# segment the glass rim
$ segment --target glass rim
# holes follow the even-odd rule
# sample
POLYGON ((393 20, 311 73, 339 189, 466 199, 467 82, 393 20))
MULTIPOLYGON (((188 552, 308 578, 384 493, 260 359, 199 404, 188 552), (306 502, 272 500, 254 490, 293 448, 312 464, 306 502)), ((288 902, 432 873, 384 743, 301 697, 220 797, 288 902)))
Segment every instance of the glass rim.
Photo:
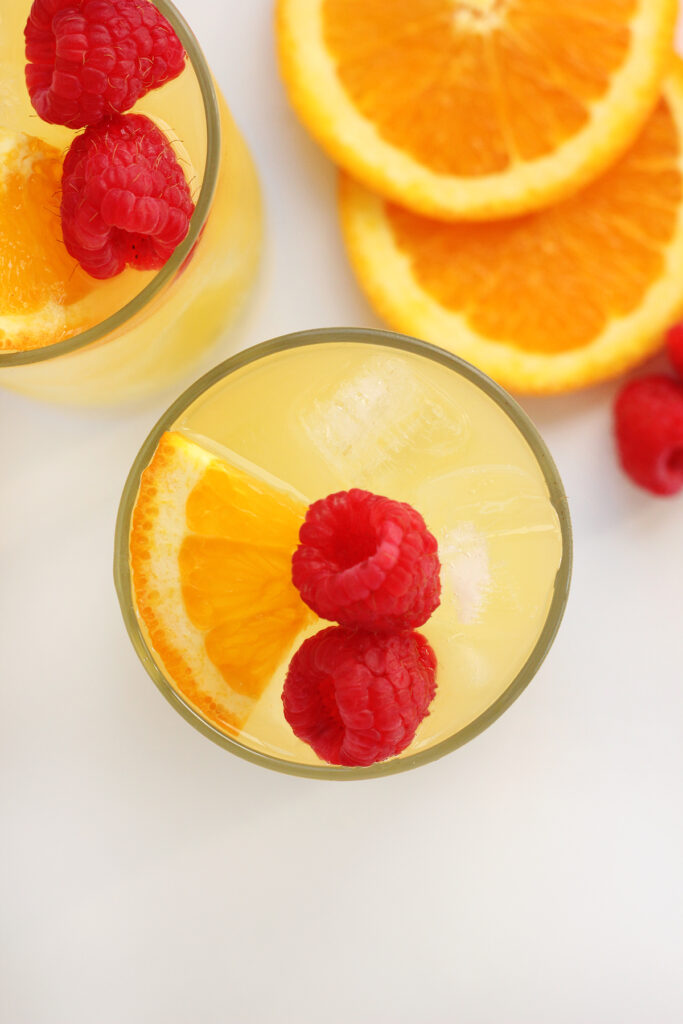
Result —
POLYGON ((233 754, 258 765, 290 775, 327 780, 373 778, 396 774, 431 762, 455 750, 480 734, 502 715, 530 683, 550 650, 566 609, 572 570, 573 542, 570 514, 564 487, 555 463, 539 432, 527 414, 509 394, 483 372, 459 357, 426 342, 390 331, 360 328, 323 328, 290 333, 250 347, 220 363, 197 380, 178 397, 156 423, 143 443, 126 480, 117 514, 114 550, 114 580, 126 630, 143 665, 157 687, 175 709, 202 734, 233 754), (487 394, 513 422, 531 448, 545 479, 551 501, 559 519, 562 542, 562 559, 556 575, 553 595, 543 627, 532 650, 523 665, 500 696, 479 715, 457 732, 426 749, 404 757, 397 757, 366 767, 314 765, 288 761, 253 749, 228 736, 201 716, 173 687, 157 664, 142 633, 134 607, 129 559, 129 541, 132 513, 142 473, 151 460, 160 438, 195 401, 221 380, 243 367, 273 354, 310 345, 355 342, 397 349, 429 358, 453 370, 487 394))
POLYGON ((217 95, 210 69, 198 41, 184 18, 169 0, 151 0, 171 24, 182 42, 199 85, 204 109, 207 138, 207 150, 202 183, 187 235, 161 269, 157 271, 151 281, 127 303, 108 317, 86 330, 55 343, 32 349, 0 352, 0 368, 44 362, 73 352, 97 342, 111 332, 123 326, 145 308, 176 274, 196 243, 206 222, 216 188, 220 163, 221 137, 220 115, 217 95))

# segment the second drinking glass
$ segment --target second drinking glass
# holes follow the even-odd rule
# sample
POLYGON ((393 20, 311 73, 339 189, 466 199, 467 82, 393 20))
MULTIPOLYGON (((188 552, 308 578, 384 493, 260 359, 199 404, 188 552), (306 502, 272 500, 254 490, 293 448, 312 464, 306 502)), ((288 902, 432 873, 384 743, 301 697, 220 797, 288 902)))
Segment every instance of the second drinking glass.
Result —
MULTIPOLYGON (((262 212, 258 181, 249 152, 214 81, 202 51, 187 24, 168 0, 156 0, 155 5, 174 28, 187 54, 186 66, 178 78, 147 94, 134 108, 133 113, 144 113, 166 132, 186 173, 196 206, 187 236, 160 270, 141 272, 130 269, 107 281, 92 281, 92 291, 82 303, 86 328, 54 342, 36 347, 13 347, 10 317, 0 317, 0 385, 43 399, 80 404, 107 404, 161 390, 182 376, 210 347, 238 309, 252 281, 258 261, 262 230, 262 212)), ((25 132, 65 151, 75 134, 64 127, 43 123, 32 109, 24 81, 24 28, 30 3, 15 2, 1 14, 0 58, 5 88, 0 91, 0 125, 15 132, 25 132)))

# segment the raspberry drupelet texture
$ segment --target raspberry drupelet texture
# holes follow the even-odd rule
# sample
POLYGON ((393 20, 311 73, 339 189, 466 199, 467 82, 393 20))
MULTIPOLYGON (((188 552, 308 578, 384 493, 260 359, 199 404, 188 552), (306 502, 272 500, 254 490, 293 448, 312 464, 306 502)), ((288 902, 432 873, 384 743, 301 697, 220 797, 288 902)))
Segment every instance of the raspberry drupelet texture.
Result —
POLYGON ((292 578, 304 601, 321 617, 344 625, 388 632, 414 628, 424 624, 440 602, 440 568, 436 540, 427 528, 421 515, 409 505, 359 489, 333 494, 312 504, 300 532, 300 543, 292 558, 292 578))
POLYGON ((436 658, 425 638, 418 633, 381 634, 335 626, 323 630, 304 642, 291 660, 282 695, 284 716, 296 735, 311 746, 320 759, 336 765, 367 766, 398 754, 410 744, 420 723, 425 717, 435 693, 436 658))
POLYGON ((103 278, 115 276, 128 265, 143 270, 160 269, 187 234, 194 205, 184 173, 168 140, 150 119, 141 114, 120 115, 89 129, 74 140, 63 164, 61 211, 63 236, 67 250, 92 277, 103 278))
POLYGON ((619 392, 615 406, 615 433, 620 461, 624 470, 636 484, 658 495, 672 495, 683 489, 683 385, 663 375, 653 375, 628 382, 619 392))
POLYGON ((43 120, 76 129, 99 123, 104 118, 130 109, 140 97, 178 76, 186 65, 184 49, 173 28, 149 0, 34 0, 25 29, 26 51, 26 82, 33 106, 43 120))
POLYGON ((674 369, 681 379, 683 379, 683 323, 679 323, 674 326, 668 331, 666 340, 667 344, 667 350, 670 361, 674 369))

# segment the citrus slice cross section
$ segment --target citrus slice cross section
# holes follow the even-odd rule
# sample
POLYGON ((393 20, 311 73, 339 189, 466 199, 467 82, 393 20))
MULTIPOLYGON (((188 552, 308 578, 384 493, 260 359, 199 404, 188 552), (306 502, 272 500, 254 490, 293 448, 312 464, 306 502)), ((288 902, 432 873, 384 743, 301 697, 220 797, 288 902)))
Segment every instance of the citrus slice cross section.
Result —
POLYGON ((305 500, 252 470, 228 462, 175 431, 164 433, 149 465, 143 473, 132 519, 130 554, 134 600, 145 637, 171 683, 195 709, 225 732, 237 735, 302 630, 315 619, 291 583, 291 559, 307 507, 305 500))
POLYGON ((341 217, 348 251, 360 283, 375 309, 395 328, 441 346, 475 364, 512 391, 555 392, 582 387, 624 372, 660 349, 666 328, 679 316, 683 307, 683 68, 679 61, 665 84, 663 96, 634 144, 613 168, 577 194, 551 208, 517 218, 486 224, 436 222, 391 204, 344 175, 340 192, 341 217))
POLYGON ((0 350, 18 350, 38 347, 61 340, 80 326, 80 303, 97 283, 81 270, 75 260, 68 254, 61 238, 59 204, 62 158, 59 150, 35 137, 0 128, 0 350))
POLYGON ((443 219, 487 219, 527 212, 573 192, 607 166, 631 143, 655 103, 671 57, 677 0, 477 0, 278 0, 277 34, 281 71, 294 107, 303 122, 336 162, 371 188, 417 212, 443 219))

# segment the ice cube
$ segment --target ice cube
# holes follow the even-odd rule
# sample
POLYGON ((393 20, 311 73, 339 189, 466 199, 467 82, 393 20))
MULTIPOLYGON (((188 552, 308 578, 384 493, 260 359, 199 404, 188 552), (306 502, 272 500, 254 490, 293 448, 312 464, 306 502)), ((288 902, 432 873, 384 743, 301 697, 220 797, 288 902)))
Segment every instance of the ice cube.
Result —
POLYGON ((457 618, 461 623, 469 625, 478 621, 485 607, 487 595, 492 585, 492 578, 487 538, 470 522, 463 522, 450 529, 444 530, 438 538, 439 544, 439 554, 442 566, 442 583, 450 589, 455 601, 457 618))
POLYGON ((418 455, 439 455, 451 453, 463 444, 469 435, 469 419, 455 402, 421 379, 403 360, 389 355, 378 355, 369 358, 355 374, 332 386, 315 401, 312 408, 301 414, 300 421, 305 433, 330 467, 359 484, 370 480, 404 453, 415 448, 418 455))

